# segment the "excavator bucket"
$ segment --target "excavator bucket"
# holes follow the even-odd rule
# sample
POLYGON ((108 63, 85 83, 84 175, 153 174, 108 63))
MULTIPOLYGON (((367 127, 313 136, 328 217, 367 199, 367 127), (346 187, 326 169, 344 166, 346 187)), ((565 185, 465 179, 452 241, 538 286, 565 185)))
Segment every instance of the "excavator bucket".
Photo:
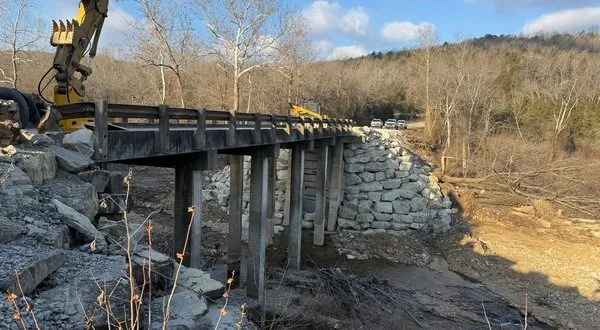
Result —
POLYGON ((65 45, 69 45, 73 44, 73 37, 76 32, 80 29, 79 23, 75 20, 67 20, 66 23, 61 20, 57 22, 53 20, 53 28, 51 40, 51 46, 65 45))

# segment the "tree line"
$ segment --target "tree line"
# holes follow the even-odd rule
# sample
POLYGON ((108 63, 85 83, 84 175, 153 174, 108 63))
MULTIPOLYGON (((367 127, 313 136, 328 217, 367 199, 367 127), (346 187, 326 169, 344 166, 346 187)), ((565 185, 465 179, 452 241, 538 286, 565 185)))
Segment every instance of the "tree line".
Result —
MULTIPOLYGON (((477 153, 491 134, 509 131, 523 141, 551 141, 559 152, 577 147, 577 140, 600 146, 600 85, 595 82, 600 73, 600 60, 597 55, 600 39, 595 31, 573 35, 538 36, 530 38, 503 35, 461 40, 451 44, 440 44, 434 30, 420 30, 419 47, 410 50, 376 53, 357 59, 326 61, 316 59, 312 52, 310 35, 298 12, 284 6, 276 0, 204 0, 179 2, 174 0, 135 0, 140 18, 124 37, 127 41, 118 47, 102 49, 95 63, 93 74, 86 85, 90 98, 106 97, 112 102, 140 104, 166 104, 182 107, 202 107, 227 111, 287 113, 289 103, 300 103, 305 100, 318 100, 328 116, 352 118, 364 124, 374 117, 425 120, 425 137, 445 155, 455 146, 464 146, 468 154, 477 153)), ((52 53, 34 49, 42 35, 30 0, 2 0, 0 6, 21 9, 3 11, 0 39, 4 52, 0 53, 1 83, 29 91, 36 91, 40 78, 52 62, 52 53)))

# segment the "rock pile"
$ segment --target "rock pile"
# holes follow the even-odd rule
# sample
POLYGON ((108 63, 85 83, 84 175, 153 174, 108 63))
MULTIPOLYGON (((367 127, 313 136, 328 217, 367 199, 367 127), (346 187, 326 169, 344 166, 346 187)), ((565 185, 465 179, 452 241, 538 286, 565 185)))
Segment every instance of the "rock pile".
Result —
MULTIPOLYGON (((391 139, 388 132, 384 130, 373 130, 365 127, 357 129, 357 134, 362 137, 362 142, 347 145, 344 151, 344 198, 338 211, 338 228, 342 230, 360 231, 366 233, 410 234, 419 231, 439 233, 449 230, 452 220, 452 215, 458 212, 448 197, 443 196, 437 183, 437 178, 430 174, 431 168, 408 150, 402 147, 398 141, 391 139)), ((224 210, 228 210, 229 200, 229 166, 206 177, 203 195, 204 201, 216 201, 224 210)), ((274 224, 279 225, 283 219, 288 171, 289 152, 283 149, 277 161, 277 170, 275 211, 274 224)), ((244 202, 243 225, 247 229, 250 193, 250 157, 246 157, 244 165, 244 202)), ((314 228, 315 213, 305 211, 302 223, 303 228, 310 229, 314 228)))
MULTIPOLYGON (((229 211, 230 177, 230 167, 226 165, 223 169, 212 172, 205 177, 202 195, 203 201, 208 202, 216 202, 225 211, 229 211)), ((282 223, 284 215, 285 195, 286 182, 288 173, 289 150, 282 149, 276 163, 276 170, 274 216, 273 223, 278 226, 282 223)), ((250 191, 250 181, 251 159, 249 155, 244 157, 243 207, 242 224, 244 228, 248 229, 249 213, 250 191)))
MULTIPOLYGON (((389 133, 383 130, 374 130, 364 127, 358 130, 362 136, 363 142, 349 145, 344 151, 344 177, 345 185, 344 198, 339 211, 338 228, 375 233, 408 234, 417 231, 424 231, 437 233, 447 231, 450 227, 453 213, 457 213, 457 209, 452 208, 452 202, 441 193, 435 177, 430 175, 431 168, 425 164, 394 140, 389 138, 389 133)), ((311 219, 305 217, 306 222, 311 219)))
MULTIPOLYGON (((109 301, 115 318, 125 321, 129 309, 130 293, 126 258, 127 228, 131 234, 132 263, 137 285, 144 283, 143 275, 148 273, 151 255, 153 289, 168 295, 172 286, 176 267, 175 260, 145 246, 145 228, 131 222, 128 229, 123 220, 109 220, 101 215, 119 216, 124 210, 123 173, 106 171, 96 168, 91 158, 94 149, 91 130, 83 129, 73 133, 49 136, 22 130, 19 136, 24 143, 0 148, 0 265, 0 329, 20 329, 22 319, 26 328, 36 328, 25 300, 29 303, 41 328, 56 329, 80 329, 88 327, 102 328, 108 325, 106 308, 109 301), (26 296, 36 297, 23 299, 21 289, 26 296), (7 292, 17 294, 16 299, 7 292)), ((209 275, 199 270, 185 268, 180 275, 181 285, 177 290, 174 302, 178 306, 197 306, 173 313, 168 326, 192 329, 212 324, 205 296, 217 300, 223 293, 223 284, 211 279, 209 275)), ((156 327, 162 326, 162 298, 156 298, 152 310, 156 327)))

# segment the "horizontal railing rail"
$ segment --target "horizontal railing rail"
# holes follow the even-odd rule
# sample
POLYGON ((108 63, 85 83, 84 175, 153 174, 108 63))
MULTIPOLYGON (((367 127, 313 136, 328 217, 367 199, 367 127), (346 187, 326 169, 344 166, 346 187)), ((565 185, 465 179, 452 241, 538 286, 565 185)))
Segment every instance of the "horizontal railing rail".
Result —
POLYGON ((64 120, 79 118, 93 118, 95 145, 94 158, 98 161, 113 161, 130 157, 153 157, 162 155, 183 153, 211 149, 228 149, 270 144, 308 142, 318 139, 333 138, 352 135, 352 128, 355 122, 348 119, 300 117, 286 115, 254 113, 232 113, 225 111, 201 109, 171 108, 165 105, 156 106, 121 104, 112 104, 101 100, 94 103, 88 102, 56 106, 64 120), (114 126, 122 126, 123 130, 114 126))

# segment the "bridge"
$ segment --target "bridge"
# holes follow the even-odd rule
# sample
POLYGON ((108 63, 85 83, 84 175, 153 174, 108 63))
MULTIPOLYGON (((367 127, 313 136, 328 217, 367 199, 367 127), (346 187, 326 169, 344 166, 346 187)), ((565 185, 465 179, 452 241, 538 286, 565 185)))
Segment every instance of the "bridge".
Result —
POLYGON ((291 267, 300 269, 301 255, 302 212, 305 151, 315 151, 318 157, 317 165, 314 245, 324 245, 325 228, 334 231, 343 188, 343 145, 353 140, 352 121, 344 119, 318 119, 250 113, 238 113, 234 115, 228 112, 199 109, 170 108, 166 105, 150 106, 111 104, 105 101, 71 104, 57 107, 65 120, 86 117, 93 118, 95 145, 94 160, 98 163, 117 163, 175 168, 174 249, 176 253, 183 251, 189 229, 189 243, 184 254, 184 264, 197 268, 201 266, 202 190, 202 171, 216 168, 216 154, 228 154, 231 172, 230 179, 228 260, 237 265, 242 257, 243 156, 251 155, 249 235, 246 260, 240 266, 247 282, 247 296, 258 300, 260 307, 265 305, 265 288, 266 245, 272 229, 276 172, 276 159, 281 149, 292 149, 289 173, 289 205, 285 217, 289 224, 288 262, 291 267), (189 213, 189 206, 195 206, 195 212, 189 213), (325 185, 329 181, 329 190, 325 185))

